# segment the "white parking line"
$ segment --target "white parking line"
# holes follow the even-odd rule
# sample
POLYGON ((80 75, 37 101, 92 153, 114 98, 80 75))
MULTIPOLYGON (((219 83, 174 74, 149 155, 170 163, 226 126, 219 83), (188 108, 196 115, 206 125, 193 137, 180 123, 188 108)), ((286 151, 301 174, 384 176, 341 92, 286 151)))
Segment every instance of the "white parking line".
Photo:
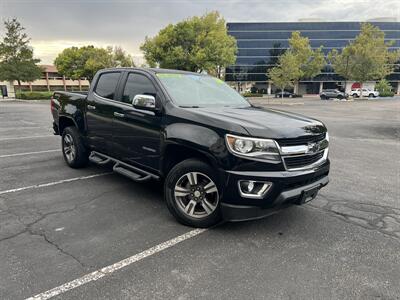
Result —
POLYGON ((118 262, 100 269, 64 284, 52 289, 29 298, 26 300, 42 300, 49 299, 55 296, 59 295, 83 285, 93 281, 97 281, 99 279, 103 277, 111 274, 123 268, 141 260, 145 258, 153 255, 171 247, 186 240, 194 237, 208 230, 206 229, 195 229, 157 245, 150 248, 144 251, 122 260, 118 262))
POLYGON ((112 172, 105 172, 107 173, 102 173, 85 176, 78 177, 66 179, 48 183, 34 185, 23 187, 8 190, 0 191, 0 195, 10 193, 17 192, 30 189, 34 189, 38 188, 51 186, 56 185, 63 183, 76 181, 79 180, 94 178, 96 177, 108 175, 114 173, 112 172))
POLYGON ((0 138, 0 141, 11 140, 28 139, 40 138, 51 137, 56 137, 56 135, 39 135, 37 136, 30 136, 16 137, 0 138))
POLYGON ((20 156, 36 154, 47 153, 61 151, 60 149, 55 149, 51 150, 48 150, 32 152, 18 153, 12 154, 0 155, 0 158, 12 157, 16 156, 20 156))

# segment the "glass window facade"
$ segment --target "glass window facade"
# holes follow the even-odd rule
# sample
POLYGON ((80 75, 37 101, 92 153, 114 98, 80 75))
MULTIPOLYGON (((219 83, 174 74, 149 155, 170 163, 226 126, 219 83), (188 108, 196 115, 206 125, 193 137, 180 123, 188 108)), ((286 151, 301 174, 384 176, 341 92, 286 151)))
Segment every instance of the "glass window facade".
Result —
MULTIPOLYGON (((228 33, 236 38, 238 49, 237 58, 235 64, 226 68, 225 80, 236 82, 261 82, 265 83, 268 79, 266 74, 269 69, 277 63, 279 57, 288 47, 288 40, 293 31, 300 31, 302 35, 308 37, 310 40, 311 47, 316 48, 321 47, 325 55, 334 48, 339 49, 344 47, 359 34, 361 22, 290 22, 278 23, 227 23, 228 33)), ((373 25, 378 27, 385 32, 385 39, 393 41, 392 50, 400 49, 400 22, 371 22, 373 25)), ((303 80, 305 82, 333 82, 344 80, 339 75, 335 74, 331 66, 327 66, 314 78, 303 80)), ((400 65, 396 65, 395 72, 387 78, 391 81, 400 81, 400 65)))

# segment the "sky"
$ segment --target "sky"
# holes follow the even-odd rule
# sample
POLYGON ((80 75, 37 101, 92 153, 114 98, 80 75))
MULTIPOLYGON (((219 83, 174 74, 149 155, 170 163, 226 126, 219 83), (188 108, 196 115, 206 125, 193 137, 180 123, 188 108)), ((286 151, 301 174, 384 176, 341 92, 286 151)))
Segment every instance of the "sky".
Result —
MULTIPOLYGON (((265 0, 148 0, 80 0, 0 0, 0 21, 16 17, 22 24, 31 39, 35 57, 40 58, 43 64, 52 64, 56 55, 65 48, 73 46, 94 45, 99 47, 114 46, 120 46, 133 56, 137 64, 143 63, 143 57, 139 48, 146 36, 154 36, 161 29, 170 23, 175 23, 192 16, 199 15, 215 10, 220 12, 227 22, 284 22, 297 21, 303 18, 317 18, 327 21, 365 21, 372 18, 387 17, 396 18, 400 22, 400 0, 265 0)), ((4 28, 0 25, 0 36, 4 36, 4 28)))

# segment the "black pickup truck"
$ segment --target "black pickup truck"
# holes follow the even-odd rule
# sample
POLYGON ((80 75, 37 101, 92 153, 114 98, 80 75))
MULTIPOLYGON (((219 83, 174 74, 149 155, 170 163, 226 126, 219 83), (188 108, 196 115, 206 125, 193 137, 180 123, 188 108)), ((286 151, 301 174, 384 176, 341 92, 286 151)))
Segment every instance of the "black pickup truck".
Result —
POLYGON ((221 80, 205 75, 175 70, 128 68, 116 68, 99 71, 94 78, 88 93, 55 92, 51 102, 51 109, 54 120, 53 127, 56 134, 62 136, 62 150, 66 163, 73 168, 85 167, 89 161, 97 164, 113 166, 113 170, 136 181, 159 180, 164 181, 164 193, 167 207, 177 220, 184 224, 197 227, 206 227, 214 225, 222 219, 233 221, 256 219, 267 216, 293 204, 301 205, 315 198, 319 190, 327 184, 330 163, 328 157, 329 136, 326 128, 320 121, 288 112, 257 107, 251 104, 221 80))

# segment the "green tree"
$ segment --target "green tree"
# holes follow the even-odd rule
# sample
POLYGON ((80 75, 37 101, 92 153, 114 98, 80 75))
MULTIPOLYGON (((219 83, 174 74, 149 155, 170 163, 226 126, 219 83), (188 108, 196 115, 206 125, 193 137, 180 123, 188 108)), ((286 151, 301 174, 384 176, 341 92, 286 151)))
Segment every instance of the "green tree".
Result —
POLYGON ((76 80, 82 77, 84 72, 84 67, 86 59, 81 56, 81 52, 82 53, 78 47, 72 47, 63 50, 57 57, 54 62, 55 65, 59 73, 74 80, 76 80))
POLYGON ((130 67, 135 66, 131 56, 124 51, 121 47, 116 47, 98 48, 91 46, 84 46, 79 48, 75 47, 64 49, 57 57, 54 62, 59 73, 72 79, 77 80, 84 77, 91 81, 98 70, 105 68, 116 67, 130 67))
POLYGON ((294 86, 300 80, 314 77, 319 74, 326 63, 321 47, 317 49, 312 49, 308 38, 301 36, 300 32, 297 31, 293 32, 289 41, 289 48, 282 54, 278 57, 278 65, 267 72, 270 79, 276 86, 281 87, 285 81, 288 82, 285 86, 294 86), (291 74, 287 74, 287 72, 292 72, 291 74), (284 81, 283 78, 287 78, 284 81))
POLYGON ((41 77, 42 69, 37 64, 41 60, 33 58, 33 51, 29 44, 30 40, 24 30, 26 29, 15 19, 4 21, 6 33, 0 45, 0 80, 11 81, 17 81, 18 83, 19 91, 21 88, 21 81, 30 82, 41 77))
POLYGON ((97 71, 103 69, 113 67, 121 67, 118 65, 113 64, 112 52, 110 52, 110 49, 98 48, 93 47, 86 49, 82 49, 82 56, 88 58, 84 61, 83 70, 83 77, 88 78, 91 82, 97 71))
POLYGON ((118 46, 117 46, 113 48, 111 47, 107 47, 107 51, 110 53, 112 60, 111 64, 114 66, 119 67, 131 67, 135 66, 132 56, 130 55, 120 47, 118 46))
POLYGON ((378 28, 368 23, 361 24, 361 31, 359 35, 344 48, 340 52, 334 48, 329 54, 328 57, 336 73, 348 80, 353 80, 360 83, 361 90, 364 82, 372 80, 382 79, 393 72, 394 66, 393 64, 400 58, 400 51, 389 51, 389 47, 394 43, 390 42, 385 42, 385 33, 378 28))
POLYGON ((317 49, 312 49, 308 38, 301 36, 300 32, 296 31, 292 33, 291 37, 289 40, 289 50, 295 57, 298 67, 300 71, 295 81, 298 81, 302 79, 307 79, 312 78, 319 74, 326 63, 323 52, 321 47, 317 49))
POLYGON ((375 86, 376 90, 378 91, 380 96, 386 97, 389 96, 393 96, 394 94, 393 90, 392 92, 392 87, 386 79, 381 79, 375 86))
POLYGON ((280 56, 278 61, 278 65, 274 67, 269 70, 268 75, 270 79, 276 87, 280 88, 282 95, 283 99, 283 92, 286 87, 293 86, 295 82, 301 74, 301 70, 298 63, 297 58, 294 54, 289 51, 287 51, 280 56))
POLYGON ((218 12, 212 12, 199 17, 193 17, 185 20, 174 25, 170 24, 152 38, 146 37, 145 42, 141 45, 141 49, 148 64, 153 67, 158 66, 162 68, 169 68, 185 70, 197 72, 206 71, 211 74, 220 77, 224 67, 235 62, 237 49, 236 40, 231 36, 227 34, 225 20, 220 16, 218 12))
MULTIPOLYGON (((269 65, 265 67, 266 71, 267 74, 272 67, 273 69, 273 66, 278 65, 280 56, 284 54, 286 50, 287 49, 282 48, 282 44, 280 43, 274 43, 272 47, 268 52, 268 56, 270 57, 269 64, 268 62, 269 65)), ((260 63, 261 65, 265 64, 265 61, 261 61, 260 63)), ((258 73, 257 70, 254 70, 254 73, 258 73)))

